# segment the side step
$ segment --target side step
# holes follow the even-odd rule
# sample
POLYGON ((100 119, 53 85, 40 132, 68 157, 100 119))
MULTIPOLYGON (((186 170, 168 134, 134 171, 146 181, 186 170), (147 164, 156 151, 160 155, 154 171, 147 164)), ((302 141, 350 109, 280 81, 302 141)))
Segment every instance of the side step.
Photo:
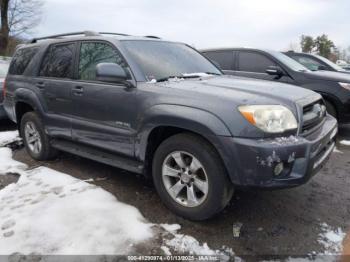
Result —
POLYGON ((55 140, 57 139, 51 141, 51 146, 59 150, 63 151, 86 158, 122 169, 141 174, 143 171, 144 166, 142 162, 136 161, 124 156, 103 151, 90 146, 80 144, 69 141, 63 140, 55 140))

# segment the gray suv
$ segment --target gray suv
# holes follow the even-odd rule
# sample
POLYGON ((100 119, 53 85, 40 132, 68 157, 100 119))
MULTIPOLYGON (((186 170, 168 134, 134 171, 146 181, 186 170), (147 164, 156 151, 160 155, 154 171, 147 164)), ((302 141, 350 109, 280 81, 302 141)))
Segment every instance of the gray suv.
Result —
POLYGON ((140 37, 108 33, 97 33, 89 31, 36 39, 18 48, 10 66, 5 93, 5 108, 11 119, 19 124, 19 129, 28 153, 36 160, 46 160, 55 157, 58 149, 151 177, 164 204, 179 215, 192 220, 206 219, 221 211, 229 202, 236 187, 282 188, 295 186, 305 183, 320 169, 334 148, 338 122, 331 116, 326 114, 324 103, 320 95, 312 91, 281 83, 228 76, 224 76, 218 68, 196 50, 183 43, 165 41, 152 36, 140 37))

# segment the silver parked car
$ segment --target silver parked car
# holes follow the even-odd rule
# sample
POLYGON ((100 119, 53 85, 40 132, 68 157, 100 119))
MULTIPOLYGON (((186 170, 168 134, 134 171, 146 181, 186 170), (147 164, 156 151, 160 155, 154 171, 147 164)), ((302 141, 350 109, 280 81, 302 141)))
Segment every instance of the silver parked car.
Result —
POLYGON ((3 87, 6 76, 8 71, 9 65, 11 58, 7 57, 0 57, 0 119, 8 118, 3 108, 3 87))

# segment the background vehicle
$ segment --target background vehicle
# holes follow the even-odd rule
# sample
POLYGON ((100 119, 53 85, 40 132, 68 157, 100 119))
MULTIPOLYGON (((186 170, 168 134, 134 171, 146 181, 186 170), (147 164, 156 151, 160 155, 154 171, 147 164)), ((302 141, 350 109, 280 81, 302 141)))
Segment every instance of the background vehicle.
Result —
POLYGON ((19 48, 13 58, 6 83, 5 108, 11 119, 19 123, 21 135, 28 152, 34 159, 45 160, 54 157, 58 149, 152 177, 156 188, 165 205, 181 216, 196 220, 205 219, 221 211, 231 199, 235 185, 271 188, 291 187, 305 183, 319 170, 334 148, 337 129, 336 120, 327 114, 320 95, 308 90, 279 83, 223 76, 220 70, 196 50, 184 44, 165 41, 151 37, 138 37, 114 34, 87 32, 55 36, 42 39, 34 39, 32 43, 19 48))
POLYGON ((318 55, 305 53, 299 53, 291 51, 283 53, 295 60, 306 67, 307 68, 312 71, 322 70, 325 71, 331 71, 350 74, 350 71, 348 71, 339 66, 326 58, 318 55))
POLYGON ((7 57, 0 57, 0 119, 8 118, 4 110, 3 105, 3 87, 5 82, 5 78, 7 74, 9 65, 11 58, 7 57))
POLYGON ((336 72, 316 71, 311 71, 299 63, 287 56, 279 52, 268 50, 245 48, 226 48, 224 49, 218 49, 202 50, 203 54, 220 65, 220 66, 226 74, 275 81, 293 84, 305 88, 310 89, 321 94, 325 100, 328 112, 337 118, 340 123, 350 123, 350 76, 346 74, 336 72))

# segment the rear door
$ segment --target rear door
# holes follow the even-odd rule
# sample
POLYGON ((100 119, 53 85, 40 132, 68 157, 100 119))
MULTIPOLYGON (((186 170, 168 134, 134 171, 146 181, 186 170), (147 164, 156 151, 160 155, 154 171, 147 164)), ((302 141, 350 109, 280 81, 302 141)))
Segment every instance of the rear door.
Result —
POLYGON ((230 71, 234 70, 234 52, 230 50, 223 50, 219 51, 214 51, 206 52, 203 54, 215 64, 220 66, 221 70, 225 73, 229 73, 230 71))
POLYGON ((39 71, 38 76, 35 80, 35 85, 43 94, 47 116, 46 125, 51 136, 60 136, 68 138, 71 138, 71 115, 74 109, 72 103, 71 91, 74 85, 73 76, 76 48, 77 42, 66 42, 64 43, 54 44, 49 46, 43 57, 39 71))
POLYGON ((102 41, 81 41, 79 48, 79 57, 77 67, 77 80, 74 85, 72 93, 74 108, 74 115, 72 121, 73 138, 79 142, 126 155, 133 156, 134 152, 134 142, 135 130, 132 129, 131 123, 135 121, 136 117, 137 107, 135 103, 135 96, 137 89, 126 85, 122 83, 109 83, 96 80, 96 65, 100 63, 115 63, 120 65, 128 72, 128 66, 118 50, 113 45, 108 42, 102 41))

